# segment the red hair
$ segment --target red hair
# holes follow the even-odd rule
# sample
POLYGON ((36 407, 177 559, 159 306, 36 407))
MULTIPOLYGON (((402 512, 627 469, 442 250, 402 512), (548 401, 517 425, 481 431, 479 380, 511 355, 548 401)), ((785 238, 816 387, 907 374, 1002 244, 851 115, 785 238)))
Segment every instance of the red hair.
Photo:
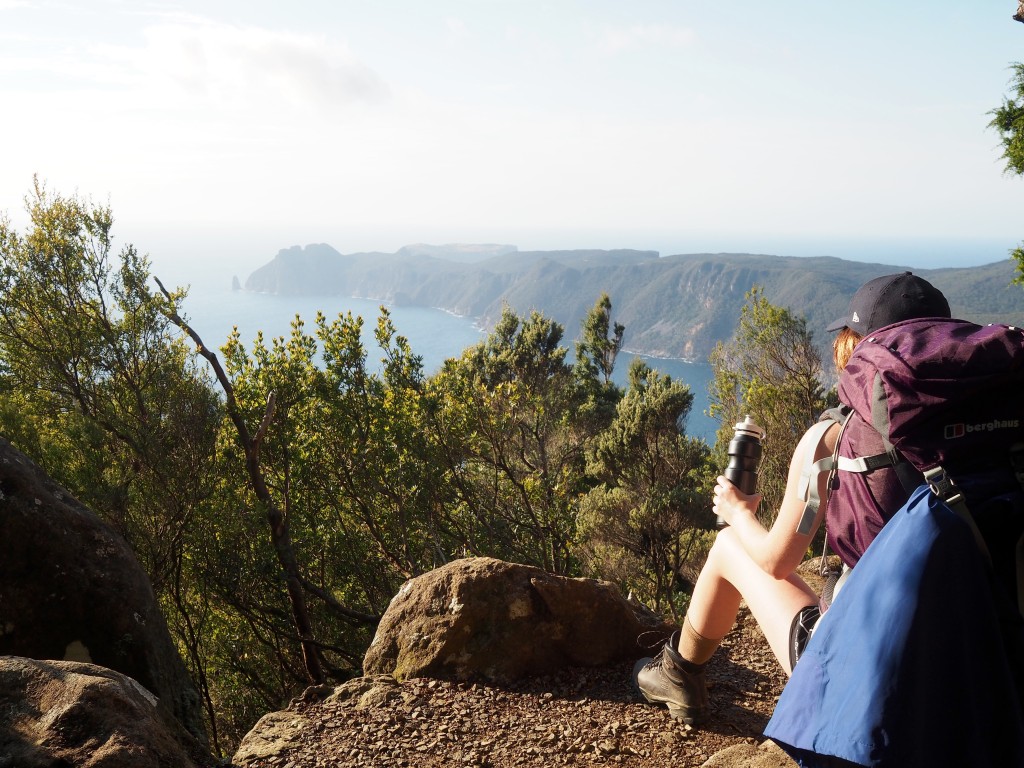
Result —
POLYGON ((863 337, 858 333, 848 327, 844 327, 837 334, 833 344, 833 359, 837 372, 842 372, 846 366, 856 346, 863 337))

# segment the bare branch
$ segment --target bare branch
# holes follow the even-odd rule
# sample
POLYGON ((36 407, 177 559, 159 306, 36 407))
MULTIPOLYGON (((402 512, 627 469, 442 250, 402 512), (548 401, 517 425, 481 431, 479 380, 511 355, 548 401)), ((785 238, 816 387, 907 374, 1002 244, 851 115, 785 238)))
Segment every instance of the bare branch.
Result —
POLYGON ((303 578, 302 584, 305 589, 323 601, 326 606, 338 615, 352 622, 362 624, 378 624, 382 617, 378 615, 359 612, 347 607, 342 604, 328 592, 318 587, 307 579, 303 578))
POLYGON ((256 435, 253 439, 253 447, 258 452, 269 427, 273 420, 276 408, 276 392, 270 391, 264 416, 256 435))
POLYGON ((253 492, 265 509, 272 543, 283 573, 294 624, 300 638, 305 669, 310 682, 316 684, 324 682, 325 676, 320 657, 319 644, 315 638, 301 582, 301 574, 290 535, 288 522, 269 490, 259 462, 259 445, 273 417, 275 398, 271 395, 262 423, 255 439, 251 436, 236 402, 233 387, 216 354, 208 349, 197 332, 188 325, 173 308, 173 300, 159 279, 154 277, 161 291, 171 305, 164 313, 173 323, 186 332, 196 344, 198 352, 210 363, 226 396, 228 413, 235 427, 245 455, 245 462, 253 492))

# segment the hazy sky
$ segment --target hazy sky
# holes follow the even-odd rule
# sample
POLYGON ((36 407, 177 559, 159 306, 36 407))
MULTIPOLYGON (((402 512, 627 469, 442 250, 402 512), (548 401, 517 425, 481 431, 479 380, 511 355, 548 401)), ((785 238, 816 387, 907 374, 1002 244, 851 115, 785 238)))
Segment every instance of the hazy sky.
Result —
POLYGON ((113 206, 119 236, 159 259, 211 258, 213 242, 230 243, 255 267, 287 245, 326 241, 342 251, 393 250, 408 242, 507 241, 523 248, 633 247, 675 252, 734 250, 855 257, 846 244, 962 243, 965 262, 996 261, 1024 237, 1020 214, 1024 180, 1004 176, 997 135, 985 126, 1008 88, 1010 63, 1024 59, 1024 26, 1011 20, 1016 0, 844 3, 656 0, 205 0, 0 0, 0 209, 19 222, 34 173, 60 193, 78 193, 113 206))

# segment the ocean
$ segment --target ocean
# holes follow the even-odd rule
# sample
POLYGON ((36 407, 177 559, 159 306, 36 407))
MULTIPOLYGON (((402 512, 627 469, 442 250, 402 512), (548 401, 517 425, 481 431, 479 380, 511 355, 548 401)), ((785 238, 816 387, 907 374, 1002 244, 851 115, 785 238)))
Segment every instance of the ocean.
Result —
MULTIPOLYGON (((289 335, 291 323, 297 315, 303 319, 307 333, 314 333, 316 312, 321 311, 330 319, 350 311, 364 320, 363 340, 368 352, 368 365, 374 370, 380 370, 380 350, 373 337, 381 303, 367 299, 336 297, 299 297, 262 294, 197 285, 193 285, 182 307, 189 323, 211 349, 222 347, 236 325, 246 347, 250 348, 258 332, 262 331, 266 342, 275 337, 289 335)), ((446 359, 456 357, 486 336, 470 318, 458 316, 439 309, 401 306, 388 306, 396 331, 408 339, 412 351, 423 358, 424 372, 429 375, 437 371, 446 359)), ((708 416, 708 385, 712 372, 708 364, 643 356, 649 366, 689 386, 694 395, 694 403, 685 423, 685 433, 713 443, 718 424, 708 416)), ((621 385, 625 385, 628 367, 635 354, 622 352, 616 362, 614 380, 621 385)), ((572 352, 576 329, 566 329, 564 344, 572 352)), ((628 348, 628 327, 625 341, 628 348)))

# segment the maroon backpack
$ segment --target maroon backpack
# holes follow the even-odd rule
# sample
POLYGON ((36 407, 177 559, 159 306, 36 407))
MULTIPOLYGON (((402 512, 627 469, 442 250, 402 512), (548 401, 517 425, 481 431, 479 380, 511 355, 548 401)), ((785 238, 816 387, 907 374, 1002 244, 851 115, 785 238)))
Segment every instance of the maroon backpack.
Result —
POLYGON ((827 527, 829 544, 848 565, 853 565, 884 523, 900 508, 914 489, 924 482, 970 523, 981 548, 988 552, 999 577, 1017 595, 1018 563, 1024 560, 1024 330, 1004 325, 982 326, 954 319, 930 318, 905 321, 876 330, 859 343, 839 380, 839 398, 845 407, 829 497, 827 527))

